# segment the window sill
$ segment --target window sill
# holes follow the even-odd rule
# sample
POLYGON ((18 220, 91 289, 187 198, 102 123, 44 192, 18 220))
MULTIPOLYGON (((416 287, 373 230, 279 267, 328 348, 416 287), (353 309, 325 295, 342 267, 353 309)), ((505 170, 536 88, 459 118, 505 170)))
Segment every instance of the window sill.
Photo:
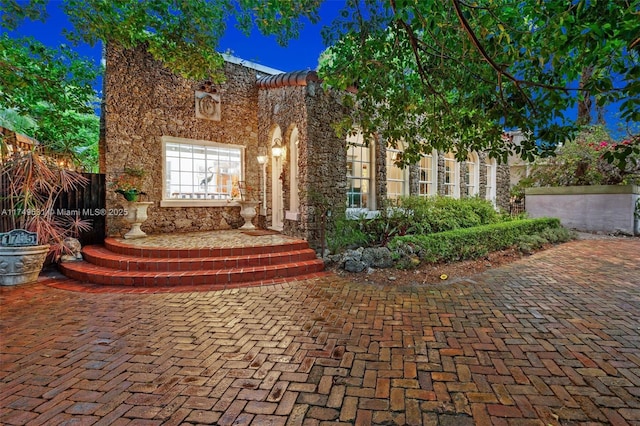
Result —
POLYGON ((232 207, 239 206, 239 203, 237 201, 225 200, 187 200, 178 199, 174 200, 164 200, 160 201, 160 207, 176 208, 187 207, 232 207))
POLYGON ((285 211, 285 219, 288 220, 295 221, 299 221, 299 212, 295 211, 285 211))

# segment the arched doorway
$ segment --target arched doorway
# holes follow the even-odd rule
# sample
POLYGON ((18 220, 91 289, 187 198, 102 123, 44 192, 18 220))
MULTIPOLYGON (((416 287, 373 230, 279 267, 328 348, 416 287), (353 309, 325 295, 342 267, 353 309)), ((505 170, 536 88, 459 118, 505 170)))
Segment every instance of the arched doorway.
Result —
POLYGON ((288 159, 289 161, 289 212, 287 216, 289 216, 297 218, 299 210, 298 173, 298 155, 299 133, 298 128, 295 126, 291 133, 289 147, 288 159))
POLYGON ((282 139, 282 133, 280 128, 276 127, 273 132, 271 139, 271 171, 272 169, 271 180, 271 224, 270 228, 274 230, 283 231, 283 221, 284 211, 282 182, 281 178, 283 170, 283 165, 285 150, 282 139))

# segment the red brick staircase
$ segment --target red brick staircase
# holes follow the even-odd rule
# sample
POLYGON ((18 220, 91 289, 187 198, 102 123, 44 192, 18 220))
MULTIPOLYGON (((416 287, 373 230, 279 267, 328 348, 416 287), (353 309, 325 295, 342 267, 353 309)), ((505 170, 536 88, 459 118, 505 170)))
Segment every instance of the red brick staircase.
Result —
POLYGON ((87 246, 83 249, 84 261, 62 263, 59 268, 67 277, 80 281, 109 286, 176 287, 191 286, 204 286, 212 290, 254 286, 314 277, 324 270, 324 265, 322 259, 317 259, 314 251, 302 240, 292 240, 283 244, 258 246, 205 248, 185 248, 181 249, 132 246, 108 237, 102 246, 87 246))

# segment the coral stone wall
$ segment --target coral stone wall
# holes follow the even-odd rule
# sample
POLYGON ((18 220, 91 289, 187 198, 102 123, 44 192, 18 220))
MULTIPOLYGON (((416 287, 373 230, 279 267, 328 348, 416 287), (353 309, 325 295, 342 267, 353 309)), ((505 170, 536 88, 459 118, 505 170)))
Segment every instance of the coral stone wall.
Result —
POLYGON ((306 158, 301 158, 300 165, 307 161, 307 187, 308 191, 301 200, 301 223, 305 228, 301 229, 302 235, 315 247, 319 247, 323 230, 322 211, 329 208, 333 217, 338 217, 343 215, 346 208, 347 190, 346 169, 347 171, 346 137, 339 138, 336 134, 333 125, 341 120, 348 111, 340 103, 341 97, 350 95, 329 90, 323 90, 321 84, 317 82, 311 82, 307 87, 308 131, 308 137, 306 158))
POLYGON ((511 178, 509 164, 498 164, 496 170, 496 204, 501 210, 509 211, 510 203, 510 184, 511 178))
MULTIPOLYGON (((284 209, 289 210, 289 199, 290 191, 298 191, 300 205, 297 219, 285 219, 283 233, 306 239, 314 247, 321 247, 322 211, 329 206, 334 214, 340 214, 339 210, 345 208, 346 190, 346 143, 344 138, 338 138, 331 126, 342 118, 343 109, 339 103, 339 97, 331 91, 325 91, 318 81, 307 81, 305 86, 287 86, 260 90, 258 107, 259 121, 259 144, 266 147, 270 145, 273 132, 277 125, 283 132, 283 146, 289 147, 291 131, 297 126, 299 132, 297 189, 290 187, 290 176, 291 152, 288 148, 283 164, 286 178, 283 187, 284 209)), ((268 167, 267 182, 271 182, 271 171, 268 167)), ((269 223, 272 212, 267 211, 267 223, 269 223)), ((267 197, 272 197, 269 188, 267 197)))
MULTIPOLYGON (((305 164, 307 136, 307 110, 305 102, 306 86, 294 86, 265 89, 260 89, 257 103, 259 134, 259 146, 263 147, 270 156, 273 131, 279 126, 282 134, 282 144, 286 149, 282 164, 285 172, 285 180, 283 184, 283 210, 289 210, 289 191, 303 192, 306 185, 306 168, 305 164), (289 148, 292 130, 297 127, 299 134, 298 157, 299 171, 298 188, 290 188, 290 178, 291 152, 289 148)), ((270 226, 273 213, 272 208, 272 161, 267 161, 266 193, 268 210, 267 211, 266 223, 270 226)), ((284 233, 297 236, 294 224, 285 221, 284 233)))
MULTIPOLYGON (((243 66, 227 62, 225 66, 226 82, 216 87, 221 99, 221 121, 213 121, 195 118, 195 91, 199 89, 203 82, 192 81, 177 76, 166 69, 142 49, 125 50, 110 44, 106 50, 105 97, 104 107, 105 121, 104 164, 108 183, 126 167, 142 167, 148 172, 143 189, 154 204, 149 210, 149 218, 141 228, 148 233, 163 233, 221 229, 230 228, 224 216, 239 217, 239 207, 228 205, 217 207, 161 207, 163 170, 161 137, 169 136, 245 146, 245 182, 258 188, 261 171, 255 159, 257 155, 258 133, 256 70, 243 66)), ((121 235, 130 227, 121 216, 107 216, 107 235, 121 235)), ((107 195, 107 211, 127 206, 126 201, 109 189, 107 195)))

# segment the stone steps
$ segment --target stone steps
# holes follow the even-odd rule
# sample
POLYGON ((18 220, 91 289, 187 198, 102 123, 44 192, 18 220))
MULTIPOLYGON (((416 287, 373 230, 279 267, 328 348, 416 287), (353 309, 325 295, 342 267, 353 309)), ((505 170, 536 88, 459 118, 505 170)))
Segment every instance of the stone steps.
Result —
POLYGON ((132 246, 114 239, 106 238, 104 246, 88 246, 83 249, 84 261, 61 263, 60 270, 68 277, 79 281, 108 286, 177 287, 205 285, 212 289, 221 289, 260 285, 314 276, 324 270, 323 260, 316 258, 315 253, 304 240, 294 240, 283 244, 259 246, 198 248, 173 248, 132 246))

